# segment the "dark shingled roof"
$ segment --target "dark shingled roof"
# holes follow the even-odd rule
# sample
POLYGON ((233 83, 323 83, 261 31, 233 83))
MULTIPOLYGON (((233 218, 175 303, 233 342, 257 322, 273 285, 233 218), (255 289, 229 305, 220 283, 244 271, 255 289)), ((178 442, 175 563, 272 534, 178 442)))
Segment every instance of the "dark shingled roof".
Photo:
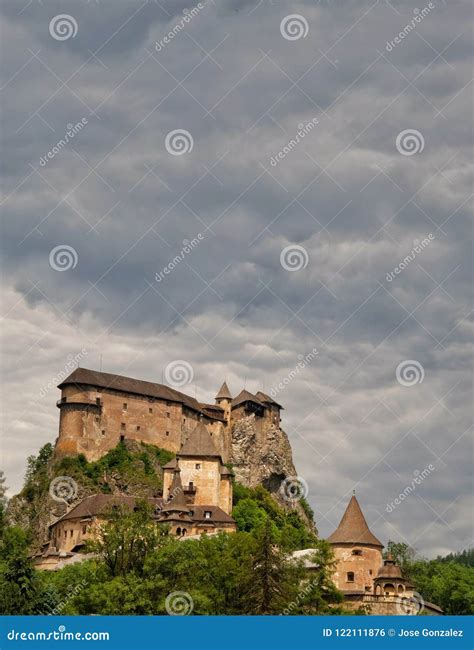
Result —
POLYGON ((113 506, 124 506, 133 509, 137 501, 144 500, 150 503, 152 506, 161 508, 163 504, 163 499, 159 498, 151 498, 141 499, 138 497, 118 495, 98 494, 97 494, 85 498, 54 523, 61 521, 78 518, 82 519, 99 515, 103 513, 109 508, 113 506))
POLYGON ((228 399, 232 399, 232 397, 229 389, 226 382, 224 381, 220 389, 215 397, 215 399, 223 399, 227 398, 228 399))
POLYGON ((68 385, 73 384, 91 385, 93 386, 151 397, 159 399, 181 403, 194 411, 201 412, 201 406, 197 400, 174 389, 164 385, 113 374, 96 371, 84 368, 77 368, 58 386, 59 390, 68 385))
POLYGON ((167 502, 165 504, 162 509, 163 513, 177 512, 189 514, 189 508, 186 503, 184 492, 180 475, 180 470, 178 466, 174 470, 173 479, 170 488, 170 495, 167 502))
POLYGON ((377 546, 383 548, 383 544, 373 535, 369 528, 355 495, 353 495, 350 501, 338 527, 326 540, 332 544, 347 543, 377 546))
POLYGON ((399 580, 403 580, 401 570, 399 566, 395 562, 389 553, 386 559, 385 559, 382 567, 378 570, 377 578, 394 578, 399 580))
POLYGON ((275 405, 281 409, 283 408, 282 406, 265 393, 261 391, 258 391, 255 395, 261 402, 275 405))
POLYGON ((239 394, 232 402, 232 409, 243 403, 250 401, 255 403, 261 406, 264 406, 262 402, 255 395, 244 389, 239 394))
POLYGON ((179 457, 191 456, 192 457, 216 457, 220 458, 220 454, 217 450, 210 434, 203 422, 199 422, 189 437, 184 443, 177 455, 179 457))
POLYGON ((162 467, 163 470, 168 469, 175 469, 178 465, 178 463, 176 457, 175 457, 167 463, 162 467))
POLYGON ((194 521, 204 522, 227 523, 235 523, 232 517, 226 513, 220 508, 216 506, 208 505, 190 505, 191 512, 191 516, 194 521), (207 511, 211 513, 210 519, 206 519, 204 513, 207 511))

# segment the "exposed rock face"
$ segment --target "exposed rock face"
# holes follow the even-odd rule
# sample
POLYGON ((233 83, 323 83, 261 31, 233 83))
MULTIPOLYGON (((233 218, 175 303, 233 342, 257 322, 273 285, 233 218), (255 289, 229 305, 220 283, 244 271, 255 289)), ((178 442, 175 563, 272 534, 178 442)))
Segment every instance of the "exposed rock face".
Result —
POLYGON ((276 425, 266 420, 250 415, 239 420, 232 426, 231 461, 236 480, 247 487, 255 487, 262 484, 284 508, 296 508, 311 529, 314 530, 314 525, 307 516, 298 500, 289 500, 285 498, 281 490, 282 483, 287 479, 291 478, 296 480, 297 474, 293 461, 291 447, 286 433, 276 425))

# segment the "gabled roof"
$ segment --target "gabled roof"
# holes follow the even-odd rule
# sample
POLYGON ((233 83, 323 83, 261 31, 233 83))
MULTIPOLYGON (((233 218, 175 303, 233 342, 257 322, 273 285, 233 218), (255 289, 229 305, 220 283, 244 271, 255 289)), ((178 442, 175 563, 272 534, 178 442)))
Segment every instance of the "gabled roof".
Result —
POLYGON ((232 402, 232 409, 238 406, 241 404, 249 401, 255 403, 260 406, 264 406, 262 402, 258 398, 257 396, 244 389, 239 394, 232 402))
POLYGON ((147 498, 141 499, 138 497, 119 495, 101 494, 96 494, 85 498, 65 514, 56 521, 53 525, 61 521, 72 519, 80 519, 92 517, 102 514, 109 508, 113 506, 124 506, 133 509, 138 501, 145 500, 155 507, 161 507, 163 503, 163 499, 159 498, 147 498))
POLYGON ((369 528, 355 495, 353 495, 350 500, 345 512, 338 527, 326 540, 332 544, 347 543, 376 546, 383 548, 383 544, 373 535, 369 528))
POLYGON ((215 399, 232 399, 232 397, 229 389, 226 382, 224 381, 216 396, 215 395, 215 399))
POLYGON ((283 407, 269 396, 265 393, 261 391, 258 391, 255 395, 261 402, 275 405, 282 409, 283 407))
POLYGON ((58 386, 59 390, 68 385, 73 384, 91 385, 96 387, 141 395, 148 397, 181 403, 194 411, 201 412, 201 406, 197 400, 166 385, 140 380, 124 376, 96 371, 85 368, 77 368, 58 386))
POLYGON ((220 458, 220 455, 209 432, 203 422, 199 422, 188 438, 184 443, 181 449, 177 454, 178 458, 189 456, 192 457, 213 457, 220 458))

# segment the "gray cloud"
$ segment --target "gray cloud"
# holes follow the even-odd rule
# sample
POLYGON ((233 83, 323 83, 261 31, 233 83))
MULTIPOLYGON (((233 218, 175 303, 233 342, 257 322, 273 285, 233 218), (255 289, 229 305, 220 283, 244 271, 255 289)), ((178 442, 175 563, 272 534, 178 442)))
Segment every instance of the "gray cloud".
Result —
POLYGON ((19 488, 26 456, 57 435, 56 390, 39 393, 66 364, 68 355, 87 349, 83 365, 96 368, 103 354, 104 369, 160 382, 163 367, 172 359, 185 358, 193 364, 198 398, 211 400, 224 375, 236 393, 245 381, 250 390, 277 385, 314 346, 320 354, 279 395, 299 472, 308 482, 321 533, 327 535, 337 523, 354 485, 381 539, 404 538, 428 555, 469 546, 466 494, 470 475, 469 353, 472 339, 469 300, 472 277, 469 208, 472 167, 470 161, 468 4, 439 4, 389 53, 384 46, 415 17, 411 3, 296 3, 291 9, 308 19, 307 38, 287 42, 279 32, 285 9, 272 1, 209 3, 158 53, 153 46, 181 21, 186 3, 40 3, 3 4, 3 162, 5 317, 2 329, 5 365, 4 461, 11 489, 19 488), (78 21, 77 37, 59 43, 47 30, 53 15, 68 12, 78 21), (424 382, 408 388, 396 382, 395 369, 405 359, 417 359, 425 370, 424 382), (437 468, 417 491, 391 514, 384 508, 430 462, 437 468), (49 252, 60 243, 74 247, 78 257, 76 268, 58 273, 49 264, 49 252), (291 243, 305 247, 309 260, 305 269, 289 273, 280 264, 280 252, 291 243), (183 128, 193 136, 193 150, 184 156, 171 156, 164 146, 167 133, 183 128), (424 151, 412 156, 401 155, 395 146, 398 133, 415 128, 424 138, 424 151), (203 240, 159 283, 155 278, 199 232, 203 240), (39 161, 84 117, 87 126, 43 165, 39 161), (430 232, 434 239, 390 282, 386 278, 430 232), (270 163, 313 117, 319 122, 275 164, 270 163))

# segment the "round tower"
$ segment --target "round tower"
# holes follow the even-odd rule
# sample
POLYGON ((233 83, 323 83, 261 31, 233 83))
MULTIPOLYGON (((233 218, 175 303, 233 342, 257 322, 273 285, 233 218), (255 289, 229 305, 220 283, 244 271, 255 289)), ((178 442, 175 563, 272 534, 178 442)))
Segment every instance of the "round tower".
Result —
POLYGON ((354 493, 338 527, 327 540, 331 545, 337 561, 337 566, 334 576, 334 581, 340 591, 351 594, 373 593, 374 581, 382 565, 382 553, 383 545, 370 530, 354 493))
POLYGON ((229 424, 232 402, 232 397, 229 389, 226 382, 224 381, 220 389, 215 397, 215 401, 216 405, 220 406, 224 411, 224 416, 227 424, 229 424))

